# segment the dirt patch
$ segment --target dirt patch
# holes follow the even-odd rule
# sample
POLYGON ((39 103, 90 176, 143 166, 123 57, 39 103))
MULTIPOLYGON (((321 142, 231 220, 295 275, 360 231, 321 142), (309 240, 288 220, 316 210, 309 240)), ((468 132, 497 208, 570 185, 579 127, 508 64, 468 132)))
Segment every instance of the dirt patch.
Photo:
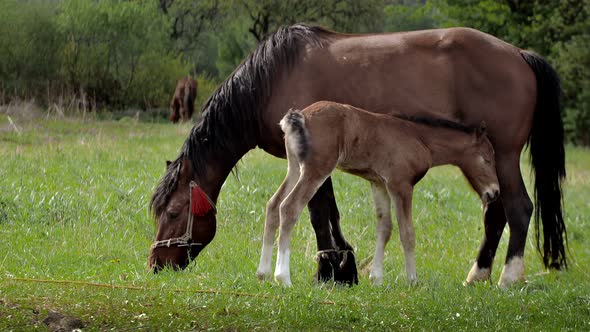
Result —
POLYGON ((77 331, 81 330, 84 326, 83 322, 80 319, 62 314, 57 312, 49 312, 47 317, 43 319, 43 323, 48 326, 48 329, 53 332, 64 332, 77 331))

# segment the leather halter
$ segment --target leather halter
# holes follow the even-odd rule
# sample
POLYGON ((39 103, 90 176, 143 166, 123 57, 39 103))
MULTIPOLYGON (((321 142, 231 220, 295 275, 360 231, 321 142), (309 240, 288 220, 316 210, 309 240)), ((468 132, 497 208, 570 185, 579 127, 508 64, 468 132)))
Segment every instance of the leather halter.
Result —
MULTIPOLYGON (((192 205, 193 196, 192 198, 193 188, 198 187, 195 181, 191 181, 189 185, 189 213, 186 230, 182 236, 168 239, 164 240, 155 241, 151 246, 152 250, 156 248, 165 247, 170 247, 172 246, 181 247, 202 246, 202 243, 192 242, 192 232, 194 220, 194 216, 192 210, 192 205)), ((209 196, 203 193, 209 201, 213 209, 214 213, 216 212, 215 206, 209 196)))

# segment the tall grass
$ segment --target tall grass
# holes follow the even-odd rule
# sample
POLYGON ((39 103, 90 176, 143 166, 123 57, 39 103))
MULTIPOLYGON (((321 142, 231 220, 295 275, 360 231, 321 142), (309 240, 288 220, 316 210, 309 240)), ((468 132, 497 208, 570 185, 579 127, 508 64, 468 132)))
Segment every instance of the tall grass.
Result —
MULTIPOLYGON (((218 201, 218 229, 216 238, 185 272, 146 273, 146 260, 155 229, 148 210, 150 196, 168 160, 175 158, 190 126, 137 122, 127 118, 120 121, 39 118, 25 123, 14 120, 20 131, 12 130, 7 114, 0 114, 0 330, 33 330, 51 310, 81 318, 88 330, 407 330, 590 330, 590 222, 590 204, 590 151, 568 147, 568 178, 565 200, 572 263, 569 271, 545 273, 531 236, 526 246, 527 282, 503 291, 486 282, 469 288, 462 285, 483 236, 481 204, 455 168, 434 168, 415 189, 413 212, 417 241, 418 286, 410 286, 405 282, 402 251, 396 227, 386 251, 384 287, 372 287, 364 271, 358 287, 317 286, 310 283, 314 271, 315 237, 306 212, 300 219, 293 232, 291 268, 293 287, 286 289, 254 278, 263 234, 264 206, 286 173, 286 162, 272 157, 259 150, 251 151, 238 166, 238 175, 227 178, 218 201), (77 281, 85 284, 27 281, 22 279, 77 281), (91 282, 114 287, 98 287, 91 282)), ((368 183, 353 176, 337 173, 333 178, 345 236, 356 248, 358 262, 370 261, 374 248, 376 222, 368 183)), ((504 259, 508 234, 506 230, 499 248, 492 279, 497 282, 504 259)), ((523 170, 529 169, 525 159, 523 170)))

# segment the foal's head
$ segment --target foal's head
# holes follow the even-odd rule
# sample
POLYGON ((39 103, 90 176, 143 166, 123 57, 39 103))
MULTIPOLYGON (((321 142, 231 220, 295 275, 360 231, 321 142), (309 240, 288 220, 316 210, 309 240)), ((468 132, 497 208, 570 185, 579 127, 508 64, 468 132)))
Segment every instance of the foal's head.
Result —
POLYGON ((495 157, 493 147, 487 136, 486 132, 485 123, 483 123, 474 131, 471 143, 463 153, 459 166, 473 188, 480 196, 484 203, 489 203, 497 199, 500 193, 499 188, 499 184, 496 172, 495 157))

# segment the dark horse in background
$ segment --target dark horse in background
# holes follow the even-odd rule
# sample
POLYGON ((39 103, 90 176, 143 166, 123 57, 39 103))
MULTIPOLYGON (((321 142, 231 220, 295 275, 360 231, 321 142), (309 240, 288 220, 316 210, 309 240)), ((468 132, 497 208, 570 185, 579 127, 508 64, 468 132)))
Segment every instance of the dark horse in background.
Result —
POLYGON ((197 93, 197 89, 198 85, 197 81, 189 76, 179 79, 176 86, 175 91, 170 104, 171 113, 169 118, 171 122, 176 123, 180 120, 185 123, 190 120, 194 112, 194 105, 197 93))
MULTIPOLYGON (((489 279, 494 258, 506 222, 510 230, 508 250, 499 283, 504 287, 524 278, 524 251, 533 205, 527 193, 520 170, 520 153, 528 143, 535 176, 535 230, 538 248, 546 267, 558 269, 567 266, 565 247, 566 231, 562 213, 561 183, 565 177, 565 156, 560 108, 560 84, 556 72, 541 56, 518 48, 487 34, 469 28, 457 28, 385 34, 357 35, 335 33, 316 26, 296 25, 282 28, 265 40, 226 80, 207 101, 201 121, 192 129, 177 159, 169 164, 152 197, 152 209, 158 224, 156 243, 152 246, 148 265, 156 271, 166 265, 183 269, 214 238, 216 227, 215 208, 196 215, 188 207, 193 195, 188 185, 193 181, 210 202, 216 202, 221 187, 233 167, 249 150, 258 147, 275 156, 285 158, 283 135, 278 123, 289 108, 300 109, 322 99, 348 104, 377 113, 391 113, 397 110, 411 116, 437 117, 473 126, 486 122, 490 140, 494 146, 501 198, 485 206, 483 240, 476 260, 467 276, 467 283, 489 279)), ((318 250, 332 252, 319 261, 317 279, 334 280, 351 284, 357 281, 355 261, 347 257, 341 267, 339 251, 352 249, 342 235, 331 181, 329 177, 308 204, 312 224, 316 233, 318 250)))

